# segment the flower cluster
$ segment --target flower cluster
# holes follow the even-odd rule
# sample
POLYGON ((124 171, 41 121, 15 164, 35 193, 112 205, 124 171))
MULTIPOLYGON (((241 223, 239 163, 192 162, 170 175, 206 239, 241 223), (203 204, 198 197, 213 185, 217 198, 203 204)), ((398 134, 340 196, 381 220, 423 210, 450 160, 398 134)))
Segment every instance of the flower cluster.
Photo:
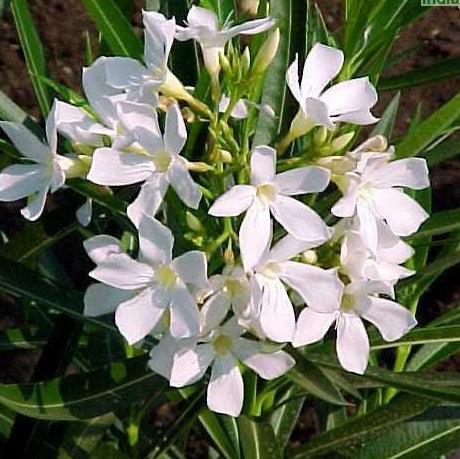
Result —
MULTIPOLYGON (((417 323, 411 312, 395 301, 394 287, 398 280, 414 273, 401 265, 413 255, 413 249, 401 238, 413 234, 429 215, 403 190, 429 187, 427 164, 420 158, 394 159, 394 150, 381 135, 370 139, 351 151, 346 148, 354 134, 339 134, 339 123, 363 125, 378 121, 370 112, 377 100, 376 90, 366 77, 330 84, 343 67, 344 57, 340 50, 317 43, 308 53, 300 80, 298 57, 287 70, 286 82, 299 106, 288 133, 275 146, 256 145, 249 151, 250 130, 244 130, 246 138, 235 137, 235 126, 262 110, 274 117, 273 109, 258 105, 247 83, 261 79, 277 49, 280 36, 273 18, 258 19, 238 25, 220 25, 214 12, 193 6, 183 26, 157 12, 144 12, 145 50, 143 62, 123 57, 101 57, 83 71, 83 86, 89 105, 81 108, 56 100, 46 122, 46 142, 18 123, 0 122, 0 126, 24 158, 22 163, 9 166, 0 174, 0 201, 28 200, 21 214, 31 221, 42 215, 47 195, 63 187, 67 179, 79 177, 106 187, 140 184, 138 195, 128 206, 127 215, 138 231, 139 251, 134 259, 119 240, 109 235, 95 235, 83 245, 96 266, 89 274, 96 282, 85 293, 85 315, 92 316, 114 313, 117 328, 131 345, 149 337, 157 341, 150 351, 149 368, 168 379, 172 387, 181 387, 201 380, 211 366, 207 392, 209 409, 237 417, 243 407, 243 373, 252 370, 267 381, 287 373, 296 363, 284 345, 298 347, 317 342, 335 325, 337 358, 344 369, 361 375, 367 367, 370 346, 363 319, 376 326, 385 341, 397 340, 417 323), (211 77, 212 101, 207 105, 183 85, 167 66, 174 40, 195 40, 201 47, 204 66, 211 77), (208 128, 208 141, 198 162, 183 152, 188 136, 187 115, 208 128), (335 185, 343 195, 329 209, 336 222, 332 228, 309 206, 318 194, 335 185), (196 237, 173 232, 165 207, 171 194, 191 210, 179 212, 196 237), (269 32, 252 65, 249 49, 239 54, 230 40, 240 34, 248 35, 269 32), (283 158, 292 141, 311 133, 310 153, 283 158), (72 146, 73 152, 59 154, 58 133, 72 146), (184 251, 184 240, 197 250, 184 251)), ((76 212, 81 224, 89 225, 91 218, 91 200, 76 212)))

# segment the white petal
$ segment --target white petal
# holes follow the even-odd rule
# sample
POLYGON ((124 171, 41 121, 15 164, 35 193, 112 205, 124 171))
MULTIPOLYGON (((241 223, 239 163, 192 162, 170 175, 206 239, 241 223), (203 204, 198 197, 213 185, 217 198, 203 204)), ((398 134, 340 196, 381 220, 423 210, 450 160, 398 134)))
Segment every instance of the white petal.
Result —
POLYGON ((238 358, 247 366, 253 370, 264 379, 269 380, 274 379, 281 376, 291 369, 295 364, 295 360, 290 355, 283 351, 278 351, 270 353, 253 352, 253 342, 243 338, 239 338, 237 347, 239 352, 237 354, 238 358), (245 352, 246 344, 249 349, 249 353, 245 352))
POLYGON ((319 125, 327 127, 329 129, 333 129, 334 127, 329 115, 329 111, 328 107, 322 100, 310 97, 306 99, 305 98, 302 107, 305 116, 306 116, 308 123, 310 123, 312 119, 315 125, 319 125))
MULTIPOLYGON (((243 99, 239 99, 235 105, 231 113, 231 116, 236 119, 245 119, 248 115, 248 109, 246 103, 243 99)), ((230 98, 225 95, 223 95, 220 101, 219 106, 219 112, 224 113, 227 109, 230 103, 230 98)))
POLYGON ((271 234, 271 226, 270 213, 268 207, 264 208, 255 201, 248 209, 242 222, 239 231, 239 239, 240 251, 244 268, 246 272, 250 270, 257 265, 266 251, 268 251, 268 246, 270 242, 271 234))
POLYGON ((135 200, 127 207, 127 215, 136 227, 139 227, 140 222, 144 214, 151 217, 154 217, 158 211, 168 188, 169 184, 164 174, 160 173, 153 173, 151 177, 142 185, 139 193, 135 200))
POLYGON ((187 132, 184 120, 178 105, 177 103, 172 103, 168 108, 165 121, 164 142, 166 150, 179 155, 185 144, 187 139, 187 132))
POLYGON ((210 410, 219 413, 225 414, 236 417, 240 414, 243 405, 244 395, 244 388, 242 376, 233 357, 228 355, 224 357, 217 357, 214 361, 212 368, 211 378, 207 390, 207 404, 210 410))
POLYGON ((369 109, 361 109, 363 110, 358 110, 346 113, 331 117, 332 121, 337 122, 345 122, 360 125, 367 125, 375 123, 380 119, 373 116, 369 109))
POLYGON ((277 186, 279 193, 285 195, 293 195, 322 192, 327 188, 330 178, 330 170, 320 167, 312 166, 308 166, 295 169, 275 175, 274 182, 277 186))
POLYGON ((359 314, 364 318, 376 326, 380 332, 385 341, 394 341, 399 339, 417 324, 415 317, 406 308, 395 302, 387 299, 374 297, 369 297, 371 303, 365 308, 359 308, 359 314))
POLYGON ((230 299, 225 293, 221 292, 217 292, 210 297, 204 304, 201 310, 201 314, 203 318, 203 332, 208 333, 215 329, 216 327, 220 325, 229 312, 231 304, 230 299))
POLYGON ((345 292, 358 298, 362 300, 368 301, 366 295, 383 294, 392 297, 394 296, 394 290, 392 285, 387 282, 370 280, 359 280, 348 283, 345 287, 345 292))
POLYGON ((292 344, 295 347, 305 346, 306 345, 317 342, 323 338, 333 323, 336 319, 336 315, 333 313, 324 313, 316 311, 312 308, 306 307, 301 312, 297 321, 296 327, 292 344))
POLYGON ((303 105, 303 100, 299 80, 299 71, 298 54, 296 54, 295 59, 289 67, 286 74, 286 81, 289 88, 292 94, 299 104, 299 105, 303 105))
POLYGON ((194 27, 202 27, 207 29, 211 31, 217 30, 218 20, 216 14, 212 11, 202 7, 192 6, 188 13, 187 18, 187 22, 189 26, 194 27))
POLYGON ((189 251, 179 256, 172 261, 172 266, 175 271, 184 282, 199 288, 204 288, 207 284, 207 262, 205 253, 200 251, 189 251))
POLYGON ((302 263, 291 261, 283 262, 283 271, 280 276, 289 286, 298 292, 309 306, 319 312, 330 313, 338 310, 340 303, 343 290, 343 285, 338 276, 336 268, 327 270, 302 263))
POLYGON ((103 263, 109 255, 114 254, 120 254, 124 253, 124 252, 119 240, 114 237, 107 235, 97 235, 93 237, 84 241, 84 247, 88 255, 95 264, 103 263))
POLYGON ((369 81, 368 77, 363 77, 341 82, 332 86, 323 93, 320 98, 328 107, 330 115, 338 115, 346 113, 370 108, 374 106, 378 99, 377 93, 374 87, 369 81))
POLYGON ((86 178, 94 183, 102 185, 117 186, 126 185, 141 182, 150 177, 154 170, 154 166, 152 161, 149 156, 132 153, 121 152, 117 150, 109 148, 99 148, 94 153, 91 168, 86 178))
POLYGON ((337 322, 337 341, 336 346, 337 354, 340 364, 346 370, 355 373, 364 374, 368 363, 369 351, 369 342, 366 330, 361 319, 359 317, 348 314, 339 318, 337 322))
POLYGON ((330 231, 319 215, 310 208, 301 202, 293 198, 284 196, 278 195, 276 201, 270 204, 270 209, 274 217, 284 228, 287 232, 297 238, 305 241, 318 243, 318 245, 329 239, 330 235, 330 231))
POLYGON ((234 216, 238 215, 247 209, 253 201, 255 196, 255 187, 248 185, 235 185, 225 193, 217 198, 211 207, 208 213, 213 216, 234 216))
POLYGON ((284 287, 279 280, 274 280, 266 283, 263 290, 260 321, 262 329, 269 339, 278 342, 291 342, 295 328, 295 317, 293 307, 291 302, 284 287))
POLYGON ((170 263, 172 256, 172 250, 174 242, 174 238, 171 230, 154 218, 144 215, 140 221, 139 230, 139 243, 140 255, 139 260, 155 265, 166 263, 170 263))
POLYGON ((26 128, 23 124, 11 122, 1 121, 0 126, 15 146, 23 156, 37 163, 41 163, 46 161, 50 158, 52 154, 49 147, 40 140, 26 128))
POLYGON ((51 177, 45 173, 43 165, 27 164, 16 164, 6 167, 0 174, 0 200, 9 202, 24 198, 44 188, 47 188, 51 177))
POLYGON ((186 338, 195 335, 199 332, 200 318, 198 307, 192 295, 183 284, 178 284, 180 285, 171 291, 171 315, 170 332, 173 337, 178 338, 186 338))
POLYGON ((47 188, 40 190, 36 193, 28 197, 28 202, 26 207, 22 208, 20 212, 23 217, 30 221, 36 221, 41 215, 43 211, 46 202, 46 198, 48 190, 47 188))
POLYGON ((276 172, 276 150, 271 147, 263 145, 255 147, 252 151, 250 160, 251 162, 251 184, 257 186, 268 182, 272 182, 276 172))
POLYGON ((172 160, 167 173, 170 183, 181 200, 190 208, 197 209, 202 196, 202 194, 198 184, 194 182, 190 174, 184 161, 179 157, 172 160))
POLYGON ((155 292, 148 288, 142 291, 135 297, 119 305, 115 314, 115 322, 120 332, 128 342, 129 344, 133 344, 139 341, 149 334, 149 333, 161 318, 164 312, 164 308, 158 306, 154 299, 155 292))
POLYGON ((268 258, 272 260, 281 261, 286 261, 290 259, 304 251, 308 249, 316 246, 316 244, 300 240, 289 234, 288 234, 277 242, 272 248, 269 253, 268 258))
POLYGON ((193 348, 180 349, 175 354, 173 358, 173 364, 171 369, 170 384, 173 387, 182 387, 193 383, 201 379, 214 358, 214 353, 211 344, 200 344, 193 348))
POLYGON ((331 211, 332 214, 338 217, 350 217, 354 215, 356 211, 356 207, 358 199, 358 182, 355 180, 350 180, 346 191, 342 198, 341 198, 332 206, 331 211))
POLYGON ((399 236, 407 236, 416 232, 420 226, 429 216, 427 212, 413 199, 400 190, 394 189, 376 189, 373 189, 373 199, 377 210, 384 219, 393 233, 399 236))
POLYGON ((134 295, 131 291, 122 290, 100 283, 89 285, 84 296, 84 314, 90 317, 98 316, 115 312, 119 304, 123 303, 134 295))
POLYGON ((153 278, 153 271, 151 267, 132 259, 126 254, 112 254, 102 261, 101 261, 95 269, 89 273, 90 276, 99 281, 117 288, 125 290, 133 290, 143 288, 149 284, 153 278))
POLYGON ((429 186, 428 170, 426 160, 422 158, 407 158, 402 160, 393 161, 379 168, 377 168, 370 174, 365 175, 366 179, 371 180, 373 185, 374 185, 378 188, 401 187, 406 187, 414 189, 422 189, 429 186))
POLYGON ((132 85, 136 85, 140 83, 142 78, 146 73, 146 68, 137 60, 125 57, 110 57, 105 60, 106 83, 112 87, 118 89, 123 90, 132 85))
POLYGON ((232 27, 228 31, 228 39, 240 34, 251 35, 261 33, 271 28, 275 23, 275 19, 268 17, 267 18, 263 18, 245 22, 245 23, 232 27))
POLYGON ((318 97, 319 95, 329 82, 337 76, 343 64, 344 56, 342 51, 316 42, 306 57, 301 84, 303 97, 318 97))
POLYGON ((145 45, 144 60, 149 67, 150 68, 161 69, 165 66, 173 43, 176 26, 175 19, 173 18, 168 20, 160 13, 153 11, 143 11, 143 22, 145 30, 145 45))
POLYGON ((360 199, 357 203, 356 209, 357 213, 358 231, 361 238, 367 248, 374 254, 375 254, 377 250, 378 238, 378 233, 377 228, 378 220, 370 206, 366 201, 360 199))
POLYGON ((89 225, 91 221, 92 215, 92 204, 93 202, 91 198, 87 198, 84 204, 77 209, 76 213, 76 217, 78 221, 81 225, 85 227, 89 225))

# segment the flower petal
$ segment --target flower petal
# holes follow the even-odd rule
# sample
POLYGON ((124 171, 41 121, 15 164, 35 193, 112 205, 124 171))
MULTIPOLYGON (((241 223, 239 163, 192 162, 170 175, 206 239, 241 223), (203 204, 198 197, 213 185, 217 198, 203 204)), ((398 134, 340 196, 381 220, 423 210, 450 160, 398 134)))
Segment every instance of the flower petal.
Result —
POLYGON ((304 346, 318 341, 322 339, 336 319, 336 314, 319 312, 310 307, 306 307, 301 312, 298 318, 292 344, 295 347, 304 346))
POLYGON ((368 363, 369 353, 369 342, 366 330, 361 319, 353 315, 348 314, 340 316, 337 322, 337 341, 336 346, 337 354, 340 364, 346 370, 355 373, 364 374, 368 363))
POLYGON ((354 112, 359 110, 368 109, 374 106, 378 99, 377 93, 374 86, 370 83, 368 77, 363 77, 340 82, 327 89, 319 98, 328 106, 330 115, 338 115, 350 112, 354 112))
POLYGON ((76 216, 77 220, 83 227, 87 227, 90 224, 92 216, 93 202, 91 198, 87 198, 84 203, 84 204, 79 207, 76 212, 76 216))
POLYGON ((331 211, 332 214, 338 217, 350 217, 354 215, 356 211, 356 207, 358 199, 358 182, 354 179, 349 180, 347 189, 342 197, 332 206, 331 211))
POLYGON ((268 182, 272 182, 276 172, 276 150, 271 147, 263 145, 255 147, 252 151, 250 160, 251 168, 251 184, 257 186, 268 182))
POLYGON ((394 341, 399 339, 417 324, 415 317, 406 308, 395 302, 387 299, 374 297, 369 297, 371 303, 367 303, 365 308, 359 308, 359 314, 377 327, 385 341, 394 341))
POLYGON ((174 241, 173 235, 170 229, 155 219, 144 214, 140 222, 139 229, 139 247, 140 255, 139 260, 154 265, 166 263, 169 264, 172 258, 172 252, 174 241))
POLYGON ((119 305, 124 302, 133 297, 133 293, 130 291, 117 289, 113 287, 100 283, 96 283, 89 286, 84 295, 84 315, 91 317, 94 317, 107 314, 114 313, 119 305))
POLYGON ((231 306, 230 299, 225 293, 221 292, 217 292, 207 299, 203 306, 201 310, 201 314, 203 318, 202 323, 202 331, 204 334, 209 333, 222 323, 229 311, 231 306))
POLYGON ((204 375, 207 369, 214 359, 214 352, 211 344, 200 344, 193 348, 187 348, 178 350, 174 355, 170 378, 170 385, 173 387, 182 387, 193 383, 201 379, 204 375))
POLYGON ((344 56, 341 50, 318 43, 316 43, 307 55, 304 66, 301 86, 303 98, 312 97, 318 97, 329 82, 337 76, 343 64, 344 56))
POLYGON ((369 109, 361 109, 363 110, 358 110, 334 116, 330 116, 333 122, 345 122, 360 125, 367 125, 375 123, 380 119, 373 116, 369 109))
POLYGON ((47 188, 40 190, 35 194, 28 197, 28 202, 26 206, 20 210, 21 215, 26 219, 30 221, 35 221, 41 216, 45 206, 48 189, 47 188))
POLYGON ((105 260, 101 261, 95 269, 89 273, 90 276, 99 281, 119 289, 126 290, 133 290, 146 287, 153 279, 153 271, 151 267, 147 265, 134 260, 126 254, 123 253, 119 254, 110 254, 105 260))
POLYGON ((212 11, 208 9, 202 7, 192 6, 189 11, 187 17, 187 22, 190 27, 202 27, 207 29, 210 31, 216 31, 218 27, 218 20, 216 14, 212 11))
POLYGON ((125 57, 110 57, 105 60, 104 64, 106 77, 106 83, 115 89, 124 90, 133 85, 138 85, 142 81, 142 77, 146 74, 146 68, 138 61, 134 59, 125 57))
POLYGON ((249 271, 257 265, 263 256, 268 251, 271 235, 271 224, 270 213, 268 207, 263 207, 255 201, 248 209, 241 224, 239 232, 239 239, 240 251, 245 272, 249 271))
POLYGON ((214 361, 212 368, 211 378, 207 390, 207 404, 210 410, 219 413, 225 414, 236 417, 241 413, 244 397, 244 388, 242 376, 235 360, 232 356, 228 355, 224 357, 217 357, 214 361))
POLYGON ((149 334, 149 333, 161 318, 165 310, 158 302, 154 301, 155 293, 149 288, 142 291, 132 299, 126 301, 118 306, 115 315, 115 322, 120 332, 125 338, 129 344, 133 344, 139 341, 149 334))
POLYGON ((359 199, 356 207, 358 227, 358 232, 365 246, 374 254, 375 254, 377 250, 378 240, 378 232, 377 227, 378 221, 376 216, 367 201, 359 199))
POLYGON ((50 177, 46 174, 42 165, 36 164, 15 164, 5 168, 0 174, 0 200, 9 202, 18 200, 33 194, 44 188, 48 188, 50 181, 50 177))
POLYGON ((331 313, 338 310, 340 303, 343 290, 343 285, 339 278, 336 268, 327 270, 302 263, 291 261, 287 261, 283 263, 283 271, 280 275, 283 281, 300 294, 307 304, 318 312, 331 313))
POLYGON ((394 189, 376 189, 372 189, 375 206, 379 214, 385 219, 387 224, 393 233, 399 236, 408 236, 416 232, 420 226, 429 216, 427 212, 413 199, 400 190, 394 189))
POLYGON ((291 342, 295 328, 295 317, 292 304, 282 283, 278 280, 274 280, 264 284, 261 308, 260 321, 262 329, 266 336, 272 340, 278 342, 291 342))
POLYGON ((166 67, 167 62, 174 39, 176 27, 175 19, 166 19, 164 15, 155 11, 142 11, 144 28, 145 28, 145 43, 144 60, 148 67, 154 70, 154 75, 156 69, 160 70, 166 67))
POLYGON ((170 183, 181 200, 189 207, 196 209, 198 208, 202 195, 201 191, 198 184, 194 182, 190 174, 184 161, 179 156, 171 161, 167 174, 170 183))
POLYGON ((218 197, 211 207, 208 213, 213 216, 234 216, 238 215, 247 209, 253 201, 255 196, 255 187, 248 185, 235 185, 222 195, 218 197))
POLYGON ((303 100, 301 92, 300 84, 299 79, 299 69, 298 54, 296 54, 295 59, 291 64, 288 69, 286 75, 286 81, 289 88, 292 94, 299 104, 299 105, 303 105, 303 100))
POLYGON ((83 245, 88 255, 95 264, 103 263, 111 254, 120 254, 124 253, 123 249, 119 240, 114 237, 107 235, 97 235, 93 237, 84 241, 83 245))
POLYGON ((274 217, 284 228, 287 232, 298 239, 314 242, 320 244, 329 239, 330 235, 330 231, 319 215, 310 208, 301 202, 293 198, 280 195, 279 194, 275 202, 270 203, 270 209, 274 217))
POLYGON ((184 282, 199 288, 205 288, 207 284, 207 262, 205 253, 201 251, 189 251, 179 256, 172 261, 172 266, 175 271, 184 282))
MULTIPOLYGON (((310 129, 312 126, 311 121, 313 121, 313 124, 327 127, 329 129, 333 129, 334 127, 329 115, 329 111, 328 107, 322 100, 310 97, 305 99, 301 107, 306 118, 304 122, 310 129)), ((305 132, 309 132, 306 129, 305 132)))
POLYGON ((274 177, 274 182, 277 186, 279 193, 285 195, 295 195, 311 193, 316 193, 324 191, 328 186, 330 178, 330 172, 327 168, 312 166, 306 166, 278 174, 274 177))
POLYGON ((272 248, 269 253, 268 258, 271 260, 282 261, 286 261, 290 259, 304 251, 308 249, 316 246, 317 244, 304 241, 300 240, 289 234, 278 241, 272 248))
POLYGON ((42 163, 48 160, 52 154, 50 148, 34 135, 30 130, 20 123, 1 121, 0 123, 0 127, 10 139, 15 146, 23 156, 37 163, 42 163))
POLYGON ((180 285, 171 291, 171 315, 170 332, 173 337, 178 338, 186 338, 195 335, 199 332, 200 320, 200 314, 196 303, 193 297, 184 284, 178 284, 180 285))
POLYGON ((176 102, 169 105, 165 121, 164 142, 166 150, 178 154, 182 151, 187 139, 187 132, 184 120, 178 105, 176 102))
POLYGON ((117 186, 132 184, 144 181, 150 177, 154 171, 154 166, 152 160, 146 155, 122 152, 111 148, 99 148, 94 153, 91 168, 86 178, 94 183, 102 185, 117 186))

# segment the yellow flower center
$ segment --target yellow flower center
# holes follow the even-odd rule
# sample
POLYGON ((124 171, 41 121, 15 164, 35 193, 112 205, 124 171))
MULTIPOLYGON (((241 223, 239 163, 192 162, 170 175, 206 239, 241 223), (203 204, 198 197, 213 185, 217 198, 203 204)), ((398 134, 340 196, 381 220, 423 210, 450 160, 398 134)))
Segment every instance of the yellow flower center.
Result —
POLYGON ((230 350, 232 347, 233 341, 231 337, 227 335, 219 335, 213 342, 213 348, 216 353, 222 356, 226 355, 230 350))
POLYGON ((342 297, 340 308, 342 312, 350 312, 354 310, 356 305, 356 299, 352 295, 344 293, 342 297))
POLYGON ((157 268, 155 272, 155 279, 158 283, 164 287, 168 288, 172 287, 176 284, 177 280, 177 275, 168 265, 164 265, 157 268))
POLYGON ((277 278, 280 273, 282 272, 282 268, 280 264, 278 262, 272 261, 268 261, 264 266, 261 272, 267 277, 272 278, 277 278))
POLYGON ((240 281, 236 279, 231 279, 231 278, 226 280, 224 284, 222 289, 224 293, 226 293, 232 298, 236 296, 241 293, 242 289, 243 289, 240 281))
POLYGON ((157 151, 156 151, 153 157, 153 164, 154 162, 156 172, 161 172, 163 173, 167 171, 171 161, 171 156, 169 152, 165 150, 159 150, 157 151))
POLYGON ((274 184, 270 183, 266 183, 257 187, 257 191, 256 192, 257 196, 261 201, 266 202, 271 202, 275 200, 277 192, 276 186, 274 184))

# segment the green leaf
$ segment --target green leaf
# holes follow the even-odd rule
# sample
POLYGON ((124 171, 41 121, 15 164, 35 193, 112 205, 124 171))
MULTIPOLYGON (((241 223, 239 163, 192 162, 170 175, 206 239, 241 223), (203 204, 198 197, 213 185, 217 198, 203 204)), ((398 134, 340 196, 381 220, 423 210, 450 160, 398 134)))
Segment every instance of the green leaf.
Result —
POLYGON ((391 139, 399 105, 401 92, 399 90, 388 105, 384 112, 379 121, 373 130, 370 136, 380 135, 384 135, 387 139, 391 139))
POLYGON ((28 119, 28 114, 24 111, 16 104, 1 91, 0 92, 0 118, 3 120, 17 122, 22 123, 28 119))
POLYGON ((328 377, 324 374, 320 368, 306 358, 298 351, 291 351, 296 361, 296 365, 287 374, 288 378, 313 395, 330 403, 341 405, 346 405, 347 403, 340 392, 332 383, 328 377))
POLYGON ((429 219, 423 223, 418 232, 410 237, 411 240, 445 233, 460 229, 460 208, 454 209, 439 212, 431 215, 429 219))
POLYGON ((49 333, 43 332, 38 329, 33 327, 27 328, 7 328, 0 331, 0 350, 25 349, 34 349, 46 344, 49 333))
POLYGON ((460 91, 449 101, 442 106, 423 121, 403 138, 403 140, 396 145, 396 154, 397 158, 403 158, 417 155, 433 141, 443 133, 454 122, 460 117, 460 91))
POLYGON ((271 426, 267 421, 252 419, 244 415, 237 417, 237 422, 239 431, 242 451, 245 458, 264 459, 281 459, 283 456, 280 448, 277 442, 275 435, 271 426))
POLYGON ((11 5, 11 9, 21 44, 25 57, 28 70, 31 75, 31 79, 37 98, 42 114, 46 117, 51 107, 51 97, 47 86, 42 83, 35 75, 47 75, 47 70, 46 61, 41 41, 31 15, 28 5, 27 0, 12 0, 11 5))
POLYGON ((374 350, 400 346, 401 345, 410 345, 430 343, 437 343, 460 342, 460 325, 451 325, 451 326, 424 328, 420 328, 413 330, 405 335, 404 337, 397 341, 393 342, 387 342, 383 340, 373 340, 371 343, 371 349, 374 350))
POLYGON ((0 384, 0 402, 17 412, 37 419, 54 420, 71 420, 88 419, 115 411, 119 408, 133 402, 142 400, 147 393, 162 387, 167 387, 167 380, 156 375, 147 368, 147 355, 112 363, 106 367, 86 373, 69 375, 43 382, 24 384, 0 384))
POLYGON ((460 138, 456 137, 444 141, 422 152, 420 156, 425 158, 429 166, 431 166, 456 157, 456 156, 460 155, 460 138))
POLYGON ((435 81, 443 80, 449 78, 455 77, 460 74, 460 58, 453 58, 440 61, 428 67, 411 71, 401 75, 397 75, 386 78, 380 81, 377 88, 382 91, 400 89, 407 87, 411 87, 435 81))
POLYGON ((16 414, 13 410, 11 410, 7 407, 1 404, 0 405, 0 439, 7 439, 9 436, 15 420, 16 414))
POLYGON ((136 59, 141 59, 143 52, 143 46, 141 41, 134 31, 129 21, 119 8, 114 0, 105 0, 102 2, 98 0, 82 0, 88 13, 95 22, 98 28, 114 54, 118 56, 130 57, 136 59))
POLYGON ((404 394, 400 394, 394 398, 386 405, 378 408, 370 412, 348 420, 338 427, 330 430, 315 437, 307 443, 289 451, 287 455, 290 459, 300 459, 321 456, 334 451, 341 451, 359 443, 368 437, 380 431, 399 424, 404 421, 422 413, 436 404, 433 400, 424 397, 404 394))
POLYGON ((305 24, 306 10, 304 3, 296 0, 279 0, 270 4, 270 15, 276 19, 281 33, 280 41, 277 53, 270 65, 266 74, 262 94, 261 103, 269 105, 276 113, 276 119, 261 111, 258 124, 253 141, 254 145, 269 144, 276 139, 287 125, 292 114, 288 107, 288 90, 285 79, 287 70, 297 52, 302 54, 303 48, 302 40, 306 33, 302 26, 305 24))
POLYGON ((375 459, 391 459, 402 458, 407 459, 411 458, 416 459, 422 458, 429 459, 436 459, 454 450, 460 443, 460 408, 456 406, 438 406, 430 409, 421 416, 399 425, 390 427, 381 435, 375 438, 371 438, 358 452, 355 459, 366 459, 371 457, 375 459))

